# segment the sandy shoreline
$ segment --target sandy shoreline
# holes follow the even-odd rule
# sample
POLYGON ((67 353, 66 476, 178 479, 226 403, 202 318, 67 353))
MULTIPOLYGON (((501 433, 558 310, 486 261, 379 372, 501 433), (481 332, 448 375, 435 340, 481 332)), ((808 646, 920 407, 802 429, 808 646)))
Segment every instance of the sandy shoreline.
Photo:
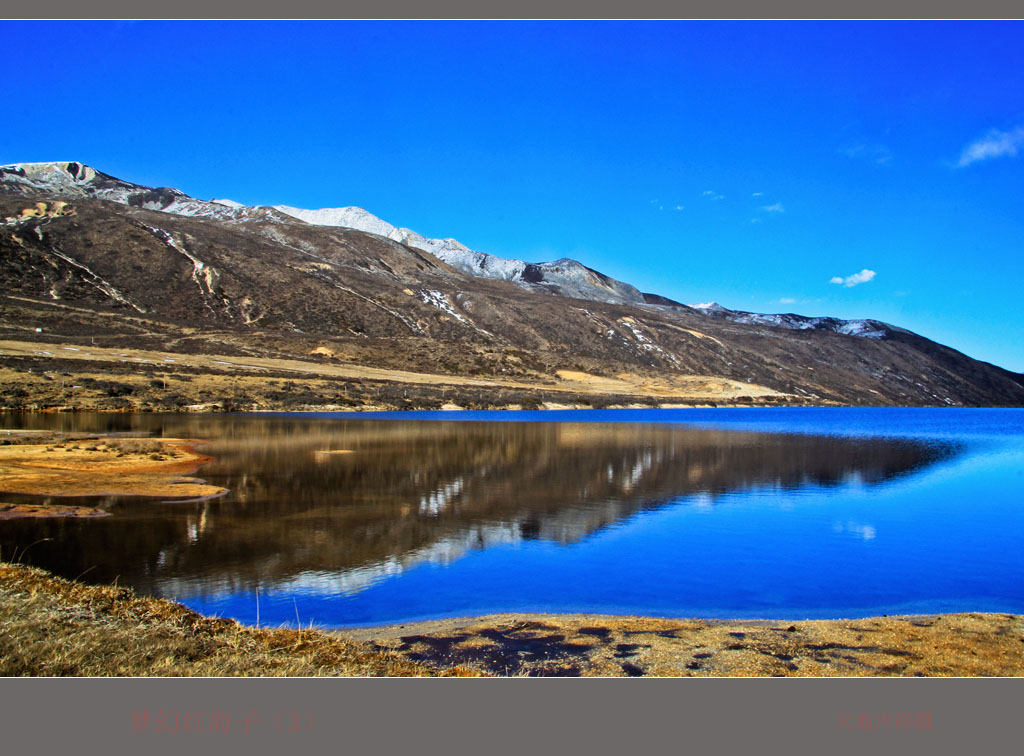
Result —
POLYGON ((251 628, 231 620, 204 617, 174 602, 137 596, 129 589, 68 581, 33 567, 0 563, 0 675, 125 676, 324 676, 491 676, 1024 676, 1024 615, 974 613, 791 622, 666 619, 591 615, 510 614, 441 620, 349 630, 251 628))
MULTIPOLYGON (((28 432, 8 432, 0 449, 0 492, 54 497, 119 495, 165 497, 179 500, 209 498, 223 495, 226 490, 189 476, 212 458, 195 451, 201 441, 195 439, 110 437, 93 435, 43 434, 28 432)), ((10 505, 0 502, 0 517, 33 516, 82 516, 87 508, 44 505, 10 505)))

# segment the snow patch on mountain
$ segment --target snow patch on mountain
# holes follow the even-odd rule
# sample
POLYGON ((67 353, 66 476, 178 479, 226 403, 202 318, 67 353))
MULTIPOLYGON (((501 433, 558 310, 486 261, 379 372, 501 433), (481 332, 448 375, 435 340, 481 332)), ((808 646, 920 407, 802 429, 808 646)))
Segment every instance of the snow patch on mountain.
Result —
POLYGON ((694 309, 708 316, 743 324, 772 326, 795 330, 827 330, 837 333, 865 338, 878 339, 886 338, 892 331, 899 330, 894 327, 879 321, 864 319, 846 320, 830 317, 816 317, 804 316, 791 313, 781 314, 764 314, 729 310, 714 302, 688 305, 694 309))
POLYGON ((402 241, 396 237, 397 228, 359 207, 349 207, 327 208, 309 210, 283 205, 277 205, 272 208, 312 225, 341 227, 350 228, 391 238, 397 241, 402 241))
POLYGON ((715 302, 708 302, 706 303, 692 304, 687 306, 693 309, 715 312, 725 312, 727 310, 719 304, 715 302))
POLYGON ((419 298, 426 303, 434 306, 453 317, 457 320, 464 323, 468 323, 468 320, 454 309, 451 303, 443 292, 432 290, 419 291, 419 298))

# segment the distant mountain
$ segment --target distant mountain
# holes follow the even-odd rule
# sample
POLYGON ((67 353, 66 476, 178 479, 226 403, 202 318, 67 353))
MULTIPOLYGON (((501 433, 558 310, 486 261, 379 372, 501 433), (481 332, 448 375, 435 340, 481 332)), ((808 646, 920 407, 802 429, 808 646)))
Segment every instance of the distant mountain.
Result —
POLYGON ((5 293, 0 319, 0 340, 77 344, 87 337, 98 343, 179 353, 237 354, 301 360, 351 371, 358 366, 416 373, 393 379, 433 386, 445 375, 491 387, 492 393, 541 391, 682 402, 1024 405, 1024 377, 973 359, 904 329, 877 321, 733 311, 712 303, 689 306, 617 281, 572 259, 533 263, 473 251, 453 239, 431 239, 391 224, 358 207, 306 210, 286 206, 248 207, 227 199, 198 200, 172 188, 151 188, 123 181, 77 162, 11 164, 0 168, 0 277, 5 293))
POLYGON ((841 334, 876 339, 884 338, 898 331, 905 333, 910 332, 876 320, 862 319, 846 320, 830 317, 809 317, 791 313, 783 314, 762 314, 726 309, 715 302, 691 305, 689 306, 711 317, 738 323, 773 326, 797 330, 826 330, 841 334))

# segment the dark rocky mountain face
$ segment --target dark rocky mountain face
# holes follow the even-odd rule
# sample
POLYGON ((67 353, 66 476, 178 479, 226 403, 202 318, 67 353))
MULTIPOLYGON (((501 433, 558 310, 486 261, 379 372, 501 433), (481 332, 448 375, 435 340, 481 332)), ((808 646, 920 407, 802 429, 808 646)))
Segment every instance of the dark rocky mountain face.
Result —
MULTIPOLYGON (((244 208, 197 201, 175 190, 137 187, 76 164, 59 164, 58 181, 11 167, 0 168, 0 341, 152 350, 169 354, 229 354, 309 363, 308 374, 359 366, 430 374, 430 378, 395 377, 395 381, 560 392, 567 397, 598 396, 671 402, 908 404, 913 405, 1024 405, 1024 377, 979 361, 907 331, 874 321, 847 321, 695 310, 654 294, 636 294, 637 302, 581 300, 589 290, 581 284, 572 297, 543 288, 552 271, 564 271, 612 292, 637 291, 570 260, 522 268, 519 282, 472 275, 413 245, 354 229, 311 224, 269 208, 244 208)), ((106 370, 129 368, 106 352, 90 362, 74 352, 37 349, 106 370)), ((1 346, 0 366, 27 370, 41 353, 12 362, 12 349, 1 346)), ((458 389, 445 395, 458 403, 458 389)))

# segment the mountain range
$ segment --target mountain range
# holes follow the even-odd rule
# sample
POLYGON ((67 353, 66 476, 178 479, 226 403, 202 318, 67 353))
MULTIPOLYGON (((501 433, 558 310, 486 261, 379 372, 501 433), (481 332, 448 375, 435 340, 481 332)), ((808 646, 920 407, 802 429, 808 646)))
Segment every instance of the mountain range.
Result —
POLYGON ((975 359, 897 326, 877 321, 742 312, 711 303, 686 305, 607 276, 573 259, 529 263, 471 250, 454 239, 432 239, 387 222, 356 206, 309 210, 285 206, 249 207, 227 199, 198 200, 176 189, 138 186, 77 162, 0 165, 0 276, 5 290, 0 312, 0 379, 9 406, 105 406, 152 408, 211 405, 262 408, 327 405, 400 407, 667 404, 803 404, 1013 406, 1024 405, 1024 376, 975 359), (83 387, 76 377, 128 387, 120 396, 83 387), (53 384, 58 374, 80 386, 78 397, 53 384))

